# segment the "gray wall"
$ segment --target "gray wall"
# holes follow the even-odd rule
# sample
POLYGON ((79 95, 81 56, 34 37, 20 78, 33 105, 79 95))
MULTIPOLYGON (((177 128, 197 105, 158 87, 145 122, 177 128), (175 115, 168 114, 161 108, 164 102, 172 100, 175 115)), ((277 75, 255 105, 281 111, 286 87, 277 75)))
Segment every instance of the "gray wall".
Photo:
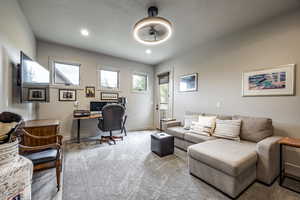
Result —
MULTIPOLYGON (((58 119, 62 121, 62 133, 67 140, 77 135, 77 124, 72 120, 72 116, 74 108, 74 102, 58 102, 58 88, 73 88, 77 89, 77 96, 79 103, 79 109, 89 109, 89 102, 93 100, 100 100, 99 80, 98 78, 97 67, 105 67, 120 70, 120 87, 119 96, 126 96, 128 100, 127 110, 128 120, 127 126, 128 130, 136 130, 153 128, 153 78, 154 68, 151 66, 97 53, 91 52, 57 44, 41 41, 39 41, 37 47, 37 58, 40 64, 51 69, 53 60, 54 61, 72 62, 81 64, 80 73, 80 87, 51 86, 50 93, 50 103, 41 104, 39 105, 38 114, 39 119, 58 119), (135 93, 131 91, 131 87, 132 83, 131 76, 133 72, 138 72, 147 73, 149 78, 149 87, 147 93, 135 93), (86 98, 84 91, 85 86, 96 86, 96 99, 86 98)), ((97 134, 97 120, 86 120, 82 122, 81 132, 83 137, 92 136, 97 134)))
POLYGON ((13 93, 13 81, 16 81, 13 78, 13 65, 19 64, 20 56, 20 51, 24 51, 30 57, 34 58, 36 54, 36 43, 35 38, 26 19, 21 10, 17 1, 15 0, 1 0, 0 13, 0 112, 6 110, 13 112, 19 113, 26 119, 30 119, 34 118, 35 114, 34 107, 32 104, 21 104, 17 103, 16 99, 13 93))
MULTIPOLYGON (((279 17, 270 21, 217 40, 210 43, 201 45, 157 66, 155 74, 171 69, 174 70, 174 117, 182 121, 185 111, 194 111, 225 114, 237 114, 273 118, 275 129, 275 134, 285 136, 300 137, 300 77, 299 65, 296 71, 296 96, 266 97, 241 97, 242 85, 242 72, 282 65, 285 64, 300 64, 300 13, 293 13, 291 14, 279 17), (198 92, 178 93, 179 79, 180 75, 189 74, 190 73, 199 72, 199 88, 198 92), (216 103, 221 101, 221 107, 217 108, 216 103)), ((295 157, 290 153, 290 158, 291 162, 299 162, 299 157, 295 157)))

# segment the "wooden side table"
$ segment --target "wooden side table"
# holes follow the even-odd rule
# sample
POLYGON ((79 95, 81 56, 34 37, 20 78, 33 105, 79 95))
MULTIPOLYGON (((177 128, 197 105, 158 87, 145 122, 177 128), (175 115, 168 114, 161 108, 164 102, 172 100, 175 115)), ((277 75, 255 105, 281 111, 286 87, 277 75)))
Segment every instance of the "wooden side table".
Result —
POLYGON ((285 170, 284 163, 282 163, 283 159, 283 147, 285 146, 297 148, 300 148, 300 139, 285 137, 278 141, 278 142, 280 145, 280 168, 279 181, 279 185, 286 188, 298 193, 300 193, 300 191, 295 190, 286 186, 285 186, 282 184, 285 177, 287 177, 297 181, 300 181, 300 179, 296 178, 285 173, 285 170))

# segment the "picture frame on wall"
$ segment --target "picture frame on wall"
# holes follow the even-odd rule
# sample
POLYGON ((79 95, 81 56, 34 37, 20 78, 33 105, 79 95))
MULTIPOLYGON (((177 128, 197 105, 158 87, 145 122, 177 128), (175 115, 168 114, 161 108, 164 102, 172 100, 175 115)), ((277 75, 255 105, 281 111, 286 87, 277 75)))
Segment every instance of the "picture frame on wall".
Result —
POLYGON ((101 93, 100 97, 101 95, 101 100, 106 100, 117 101, 119 97, 119 94, 114 92, 101 92, 101 93))
POLYGON ((28 101, 46 101, 46 88, 28 88, 28 101))
POLYGON ((194 73, 192 74, 191 74, 180 76, 179 87, 179 91, 182 92, 194 92, 198 90, 198 73, 194 73))
POLYGON ((255 96, 291 96, 295 95, 295 64, 282 65, 282 66, 265 69, 258 70, 254 71, 246 72, 243 73, 242 84, 242 97, 255 96))
POLYGON ((59 89, 59 101, 75 101, 77 100, 77 96, 76 91, 75 89, 59 89))
POLYGON ((85 94, 87 98, 95 98, 95 87, 91 86, 87 86, 86 88, 85 86, 85 94))

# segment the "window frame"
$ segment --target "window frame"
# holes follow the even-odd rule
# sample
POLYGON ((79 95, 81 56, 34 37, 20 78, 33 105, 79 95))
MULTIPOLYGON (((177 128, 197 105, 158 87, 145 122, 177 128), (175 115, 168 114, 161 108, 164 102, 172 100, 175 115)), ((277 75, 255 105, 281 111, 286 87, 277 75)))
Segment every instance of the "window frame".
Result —
POLYGON ((98 82, 100 90, 107 91, 120 91, 120 70, 112 68, 106 67, 102 67, 104 68, 99 68, 98 71, 98 76, 99 84, 98 82), (101 71, 104 71, 117 72, 117 88, 111 88, 103 86, 102 87, 101 80, 101 71))
POLYGON ((69 62, 65 61, 53 60, 52 63, 53 63, 52 66, 52 85, 56 85, 73 86, 80 86, 81 82, 81 64, 77 62, 69 62), (56 82, 56 69, 55 65, 56 63, 61 64, 77 66, 79 70, 79 75, 78 79, 79 83, 78 85, 74 84, 57 83, 56 82))
POLYGON ((133 74, 132 72, 131 79, 131 88, 132 92, 137 93, 147 93, 149 88, 149 77, 147 73, 139 72, 134 72, 133 74), (144 76, 146 79, 146 86, 145 90, 138 90, 134 89, 133 76, 135 75, 140 76, 144 76))

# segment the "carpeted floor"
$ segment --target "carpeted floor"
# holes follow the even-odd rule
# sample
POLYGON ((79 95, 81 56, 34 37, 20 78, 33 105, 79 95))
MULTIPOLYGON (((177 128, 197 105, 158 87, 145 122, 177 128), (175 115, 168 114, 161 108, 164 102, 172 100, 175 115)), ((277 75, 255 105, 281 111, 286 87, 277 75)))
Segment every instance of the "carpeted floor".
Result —
MULTIPOLYGON (((84 142, 80 144, 68 144, 65 149, 64 181, 63 186, 63 200, 165 200, 225 200, 230 199, 221 193, 188 173, 187 164, 185 160, 186 154, 178 151, 173 155, 162 158, 150 152, 150 137, 151 131, 141 131, 139 132, 132 132, 122 141, 110 146, 106 144, 101 145, 94 142, 84 142)), ((239 199, 246 200, 293 200, 300 199, 300 195, 280 187, 277 182, 270 187, 257 183, 253 184, 248 190, 241 195, 239 199)))

